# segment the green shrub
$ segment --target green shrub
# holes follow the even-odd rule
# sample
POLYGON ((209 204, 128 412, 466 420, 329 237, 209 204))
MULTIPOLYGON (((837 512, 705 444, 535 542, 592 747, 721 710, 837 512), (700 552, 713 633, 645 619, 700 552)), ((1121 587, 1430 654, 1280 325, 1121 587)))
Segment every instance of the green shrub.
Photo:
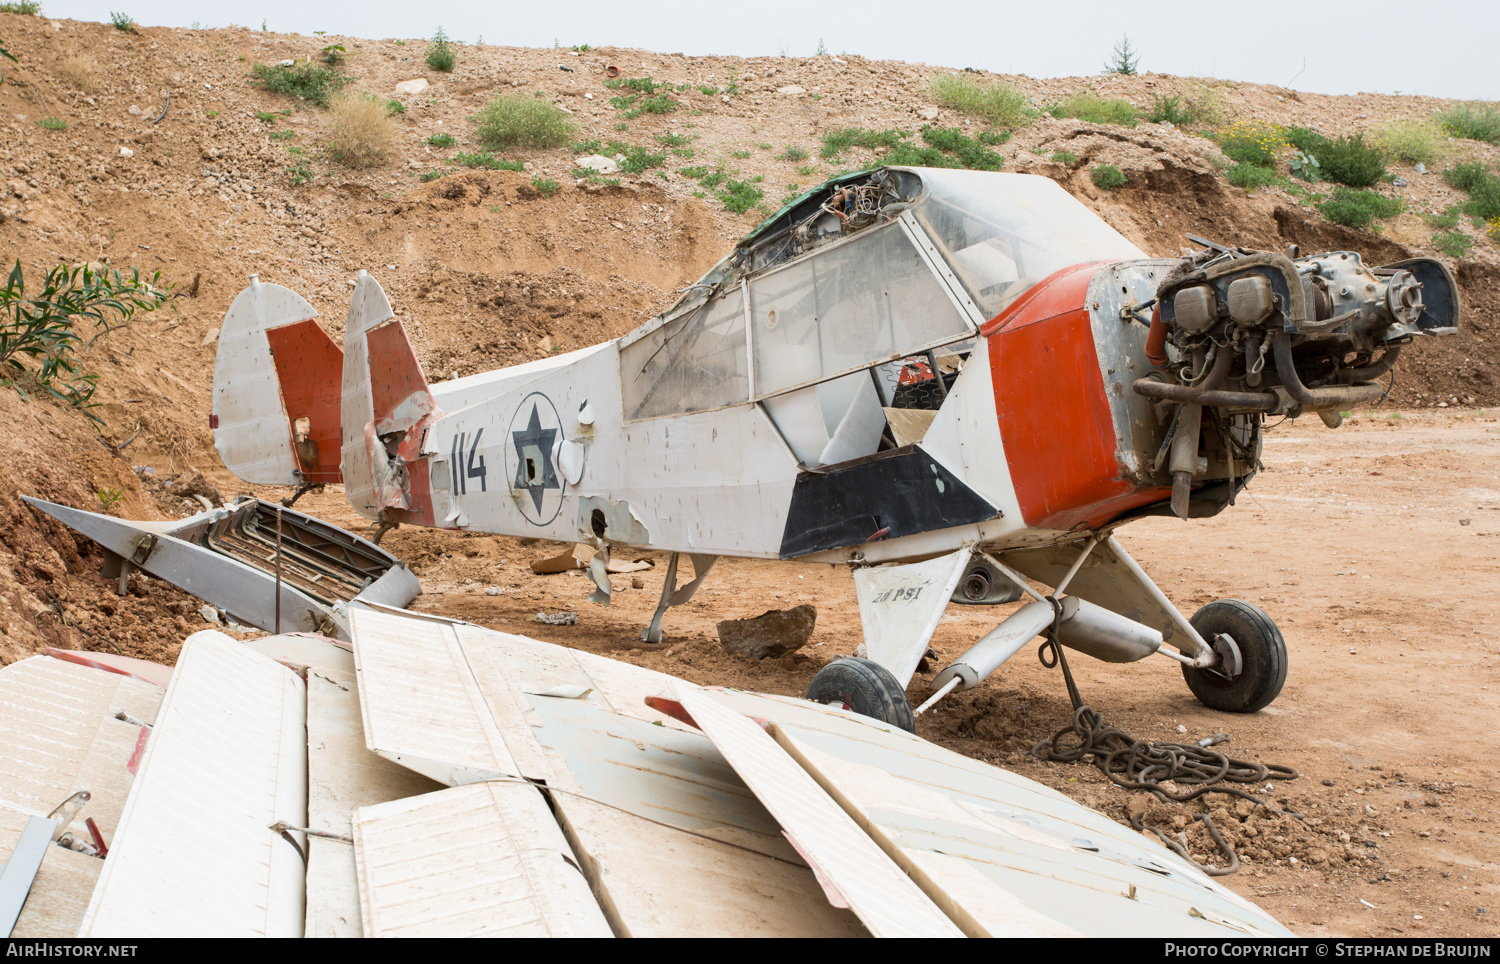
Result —
POLYGON ((426 143, 431 146, 441 148, 453 147, 457 140, 450 134, 444 133, 430 136, 426 139, 426 143))
POLYGON ((523 96, 499 95, 490 100, 475 117, 478 137, 482 145, 491 149, 503 149, 513 147, 549 148, 567 144, 576 129, 565 113, 547 101, 523 96))
POLYGON ((922 131, 922 138, 932 146, 957 157, 964 168, 977 170, 998 171, 1004 166, 1004 156, 982 145, 959 130, 924 127, 922 131))
POLYGON ((693 180, 699 180, 707 176, 711 172, 709 167, 701 166, 692 166, 679 169, 678 173, 693 180))
POLYGON ((1365 142, 1362 133, 1350 137, 1342 137, 1329 141, 1314 153, 1320 165, 1323 176, 1328 180, 1353 187, 1370 187, 1386 176, 1385 162, 1380 151, 1365 142))
POLYGON ((820 156, 825 160, 837 163, 841 161, 841 155, 852 147, 859 147, 873 150, 880 147, 894 148, 901 143, 903 135, 894 130, 872 131, 859 128, 834 129, 823 136, 820 156))
POLYGON ((659 90, 665 90, 670 91, 676 89, 673 85, 667 82, 659 82, 650 77, 641 77, 637 78, 619 78, 605 81, 605 86, 610 89, 627 89, 636 91, 637 93, 649 95, 654 94, 659 90))
POLYGON ((1117 166, 1108 164, 1101 164, 1093 168, 1090 173, 1090 178, 1097 187, 1106 190, 1112 190, 1121 187, 1126 183, 1127 179, 1117 166))
POLYGON ((0 3, 0 13, 5 13, 23 15, 36 15, 39 11, 41 6, 39 0, 11 0, 11 2, 0 3))
POLYGON ((730 151, 730 156, 731 156, 737 159, 745 159, 751 157, 751 151, 744 149, 739 150, 730 151))
POLYGON ((56 131, 67 129, 67 122, 55 116, 50 116, 36 121, 39 126, 47 130, 56 131))
POLYGON ((1461 205, 1451 205, 1440 214, 1422 216, 1424 221, 1432 228, 1444 230, 1452 230, 1458 227, 1462 210, 1461 205))
POLYGON ((1477 222, 1487 222, 1500 216, 1500 178, 1490 172, 1483 163, 1474 162, 1455 166, 1444 173, 1444 177, 1449 185, 1464 191, 1470 195, 1469 200, 1463 206, 1463 211, 1477 222))
POLYGON ((1090 91, 1083 91, 1071 95, 1049 109, 1049 113, 1055 118, 1072 118, 1091 123, 1135 127, 1138 121, 1138 115, 1135 107, 1126 100, 1102 98, 1090 91))
POLYGON ((662 167, 668 156, 667 152, 654 152, 643 146, 627 144, 610 140, 608 148, 611 152, 624 158, 619 163, 620 170, 626 173, 637 174, 653 168, 662 167))
POLYGON ((30 376, 43 390, 81 410, 99 425, 102 421, 88 412, 99 376, 80 373, 74 353, 83 336, 77 329, 80 321, 103 333, 125 326, 137 312, 151 312, 168 302, 172 285, 160 285, 160 271, 144 282, 133 268, 129 279, 117 271, 59 265, 48 271, 38 292, 27 294, 21 263, 18 259, 0 291, 0 384, 28 397, 16 379, 30 376))
POLYGON ((319 53, 324 62, 331 66, 336 66, 346 58, 346 48, 341 44, 330 44, 321 49, 319 53))
POLYGON ((1466 235, 1458 232, 1436 233, 1433 238, 1433 246, 1441 253, 1451 258, 1458 259, 1467 256, 1473 245, 1473 239, 1466 235))
POLYGON ((1236 162, 1264 167, 1273 167, 1278 154, 1289 145, 1280 127, 1258 121, 1241 121, 1221 130, 1215 138, 1224 154, 1236 162))
POLYGON ((450 42, 441 26, 432 39, 425 56, 426 62, 431 69, 443 72, 452 72, 456 66, 457 58, 450 42))
POLYGON ((980 132, 975 139, 982 145, 992 147, 1002 145, 1010 140, 1012 136, 1011 130, 997 130, 989 129, 980 132))
POLYGON ((923 146, 909 142, 903 142, 882 156, 882 163, 899 166, 949 168, 959 169, 963 166, 960 160, 935 147, 923 146))
POLYGON ((1256 189, 1277 183, 1280 179, 1274 169, 1252 164, 1241 163, 1231 166, 1225 173, 1225 177, 1230 183, 1243 189, 1249 194, 1256 189))
POLYGON ((119 31, 130 33, 135 33, 137 28, 133 19, 129 14, 121 12, 111 12, 110 17, 112 25, 119 31))
POLYGON ((267 134, 271 139, 281 141, 288 140, 296 136, 296 131, 289 129, 281 131, 267 134))
POLYGON ((332 67, 318 65, 309 60, 289 66, 257 64, 253 69, 256 81, 262 88, 270 92, 283 94, 327 108, 336 94, 352 80, 332 67))
POLYGON ((716 196, 721 200, 729 211, 738 214, 743 214, 760 203, 764 195, 763 190, 755 185, 761 178, 757 177, 742 181, 731 179, 726 181, 722 190, 716 192, 716 196))
POLYGON ((1121 41, 1114 46, 1111 58, 1104 66, 1103 72, 1107 74, 1132 75, 1137 74, 1138 62, 1138 52, 1133 49, 1127 35, 1123 35, 1121 41))
POLYGON ((272 112, 256 112, 256 119, 264 123, 273 123, 278 115, 272 112))
POLYGON ((1449 135, 1456 138, 1476 140, 1500 145, 1500 106, 1492 102, 1475 101, 1459 105, 1438 115, 1438 121, 1449 135))
POLYGON ((453 156, 452 163, 471 168, 480 168, 493 170, 524 171, 524 163, 518 159, 506 159, 498 158, 488 151, 481 151, 476 153, 458 153, 453 156))
POLYGON ((1294 176, 1310 183, 1315 183, 1323 179, 1322 168, 1315 156, 1298 150, 1288 162, 1289 170, 1294 176))
POLYGON ((1371 135, 1371 143, 1389 160, 1410 164, 1434 165, 1439 159, 1442 134, 1428 121, 1394 121, 1383 126, 1371 135))
POLYGON ((1153 101, 1152 105, 1145 115, 1147 121, 1155 123, 1169 123, 1180 126, 1193 123, 1194 119, 1188 110, 1181 105, 1181 97, 1177 95, 1166 96, 1159 94, 1152 94, 1153 101))
POLYGON ((315 173, 305 160, 297 160, 294 164, 285 168, 285 172, 291 180, 294 187, 311 181, 315 177, 315 173))
POLYGON ((796 163, 807 159, 809 156, 808 150, 796 145, 788 145, 777 158, 779 160, 796 163))
POLYGON ((1036 118, 1037 112, 1029 104, 1027 96, 1014 86, 997 82, 985 82, 959 74, 933 77, 930 87, 934 100, 940 105, 984 120, 993 127, 1014 130, 1024 126, 1036 118))
POLYGON ((404 103, 396 99, 388 99, 385 106, 388 116, 396 116, 403 115, 406 111, 406 107, 404 103))
POLYGON ((1054 150, 1051 155, 1051 160, 1057 163, 1070 167, 1077 162, 1077 156, 1073 152, 1065 150, 1054 150))
POLYGON ((435 169, 424 173, 420 176, 419 180, 424 183, 430 182, 443 177, 450 172, 440 169, 435 169))
POLYGON ((532 178, 532 186, 544 197, 549 198, 559 190, 560 184, 556 180, 550 179, 545 179, 537 175, 532 178))
POLYGON ((639 94, 627 96, 618 96, 611 99, 610 104, 614 109, 624 111, 627 118, 639 117, 643 113, 661 114, 675 111, 678 106, 676 100, 666 93, 650 96, 639 94))
POLYGON ((1315 130, 1309 128, 1293 126, 1279 129, 1283 139, 1301 152, 1314 155, 1329 143, 1329 139, 1315 130))
POLYGON ((1404 206, 1400 199, 1387 198, 1372 191, 1338 187, 1331 198, 1316 205, 1319 211, 1330 221, 1356 229, 1366 229, 1378 218, 1390 218, 1400 213, 1404 206))
POLYGON ((688 144, 692 138, 687 135, 668 132, 655 135, 655 140, 662 145, 669 147, 682 147, 688 144))

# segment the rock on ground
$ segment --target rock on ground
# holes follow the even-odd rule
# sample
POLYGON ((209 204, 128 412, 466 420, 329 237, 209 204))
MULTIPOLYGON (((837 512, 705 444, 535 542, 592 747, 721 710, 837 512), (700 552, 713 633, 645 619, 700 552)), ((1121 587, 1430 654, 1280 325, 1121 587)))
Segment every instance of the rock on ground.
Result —
POLYGON ((788 610, 772 610, 750 619, 720 621, 716 626, 721 644, 726 651, 748 658, 780 657, 799 649, 810 640, 816 621, 816 608, 808 603, 788 610))

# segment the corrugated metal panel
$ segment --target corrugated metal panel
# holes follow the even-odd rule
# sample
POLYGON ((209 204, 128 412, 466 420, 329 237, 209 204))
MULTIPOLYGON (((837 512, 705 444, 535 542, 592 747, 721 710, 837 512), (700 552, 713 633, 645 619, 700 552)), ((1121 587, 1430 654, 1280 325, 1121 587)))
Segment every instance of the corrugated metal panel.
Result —
POLYGON ((958 937, 964 934, 840 807, 764 730, 708 692, 680 684, 677 691, 685 708, 770 811, 806 857, 876 937, 958 937))
POLYGON ((1288 933, 1253 905, 1128 828, 1037 783, 936 746, 910 734, 802 701, 725 691, 719 701, 740 713, 771 720, 771 735, 849 811, 863 828, 972 934, 1003 936, 1054 936, 1103 933, 1133 936, 1205 936, 1284 935, 1288 933))
POLYGON ((350 611, 366 745, 374 752, 447 785, 460 785, 500 774, 518 774, 518 769, 467 664, 453 624, 444 620, 399 615, 353 604, 350 611))
POLYGON ((185 644, 102 875, 78 936, 300 936, 303 931, 304 867, 297 849, 269 828, 279 820, 301 828, 307 816, 305 687, 294 673, 221 634, 198 633, 185 644))
MULTIPOLYGON (((307 672, 307 731, 309 788, 308 827, 350 838, 352 812, 357 808, 432 792, 442 788, 433 781, 370 752, 365 745, 352 658, 340 648, 303 638, 303 649, 289 651, 296 659, 321 661, 325 666, 307 672), (341 657, 349 661, 348 671, 340 672, 327 666, 341 657)), ((352 842, 310 836, 307 878, 307 907, 305 935, 309 937, 362 937, 355 856, 352 842)))
POLYGON ((613 936, 563 835, 538 789, 512 782, 495 782, 441 791, 358 810, 354 827, 366 936, 469 937, 605 937, 613 936))

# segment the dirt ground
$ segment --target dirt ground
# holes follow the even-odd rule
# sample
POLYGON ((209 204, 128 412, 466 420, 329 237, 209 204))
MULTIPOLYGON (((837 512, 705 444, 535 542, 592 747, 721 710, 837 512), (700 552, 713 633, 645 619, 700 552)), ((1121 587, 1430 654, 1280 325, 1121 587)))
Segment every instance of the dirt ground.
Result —
MULTIPOLYGON (((932 103, 928 83, 941 68, 861 58, 704 58, 603 47, 589 53, 465 46, 453 75, 424 69, 420 41, 307 38, 245 30, 120 32, 107 25, 0 14, 0 37, 21 62, 6 64, 0 106, 0 265, 20 261, 30 282, 61 261, 157 271, 177 288, 170 306, 96 342, 81 360, 99 379, 97 426, 61 402, 0 387, 0 664, 51 646, 116 651, 172 663, 186 634, 204 627, 197 599, 136 573, 123 599, 98 575, 99 549, 20 503, 22 493, 127 518, 176 518, 247 490, 219 464, 208 425, 215 342, 224 312, 251 272, 304 294, 339 341, 354 271, 368 267, 384 285, 433 381, 521 362, 623 335, 667 305, 767 212, 732 215, 678 168, 699 163, 762 182, 766 203, 879 157, 857 149, 836 165, 817 156, 828 129, 962 126, 966 119, 932 103), (604 186, 573 180, 571 147, 526 153, 524 172, 462 170, 449 154, 477 149, 470 117, 494 92, 537 93, 572 112, 580 137, 687 146, 661 169, 604 186), (254 87, 250 67, 308 54, 343 41, 355 89, 403 99, 398 152, 387 166, 356 172, 328 161, 325 112, 254 87), (602 68, 674 82, 739 87, 736 97, 684 92, 680 111, 629 118, 610 106, 602 68), (397 82, 427 79, 421 95, 396 94, 397 82), (556 195, 538 195, 532 177, 558 179, 556 195), (448 152, 427 144, 440 132, 457 137, 448 152), (288 175, 304 160, 315 176, 299 184, 288 175)), ((1500 437, 1490 407, 1500 406, 1500 246, 1469 229, 1475 248, 1452 266, 1464 296, 1463 332, 1407 351, 1385 410, 1328 432, 1316 418, 1280 425, 1268 436, 1264 472, 1236 509, 1205 522, 1137 521, 1120 538, 1185 612, 1225 595, 1261 604, 1284 629, 1292 658, 1286 691, 1270 709, 1234 718, 1201 708, 1166 658, 1121 667, 1074 659, 1084 697, 1112 723, 1145 740, 1196 740, 1225 729, 1236 757, 1295 766, 1301 779, 1275 785, 1270 799, 1301 818, 1214 804, 1211 812, 1247 865, 1225 881, 1302 934, 1496 935, 1499 846, 1488 819, 1498 787, 1473 736, 1496 717, 1500 637, 1492 612, 1500 550, 1500 437)), ((800 695, 818 668, 861 642, 851 576, 844 569, 724 559, 691 604, 668 613, 664 646, 636 642, 659 593, 662 569, 618 578, 611 608, 592 607, 581 575, 533 576, 527 564, 564 546, 401 528, 385 541, 424 581, 416 606, 622 658, 701 682, 800 695), (808 601, 819 609, 813 641, 793 656, 751 664, 719 649, 713 624, 808 601), (540 626, 527 616, 576 610, 577 627, 540 626)), ((1432 254, 1433 228, 1421 217, 1463 200, 1438 169, 1468 159, 1495 165, 1500 147, 1449 140, 1432 172, 1392 167, 1406 184, 1378 186, 1408 204, 1378 235, 1337 227, 1279 187, 1248 194, 1225 181, 1213 141, 1165 123, 1126 128, 1042 117, 999 147, 1008 171, 1050 176, 1150 255, 1176 255, 1187 232, 1253 248, 1360 251, 1375 265, 1432 254), (1118 164, 1128 185, 1104 193, 1087 176, 1095 163, 1118 164)), ((1091 768, 1042 764, 1026 752, 1070 719, 1061 678, 1024 651, 981 687, 948 699, 918 724, 923 736, 1049 784, 1120 819, 1128 801, 1091 768)), ((1352 134, 1391 119, 1425 119, 1448 103, 1414 96, 1327 97, 1260 85, 1149 74, 1131 78, 1007 78, 1043 105, 1086 88, 1148 108, 1153 95, 1212 92, 1228 116, 1352 134)), ((1011 609, 950 606, 933 643, 943 666, 1011 609)), ((1150 805, 1144 816, 1209 858, 1196 807, 1150 805)), ((298 504, 330 521, 363 529, 335 486, 298 504)))

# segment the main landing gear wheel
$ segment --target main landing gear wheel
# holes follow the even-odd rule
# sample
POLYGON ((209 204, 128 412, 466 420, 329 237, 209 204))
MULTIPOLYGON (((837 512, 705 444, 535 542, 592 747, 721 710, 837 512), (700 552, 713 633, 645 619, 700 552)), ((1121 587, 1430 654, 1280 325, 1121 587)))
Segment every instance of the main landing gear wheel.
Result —
POLYGON ((825 704, 841 705, 845 708, 910 732, 915 732, 915 716, 904 691, 892 674, 877 662, 861 657, 843 657, 829 664, 816 674, 804 696, 809 701, 825 704))
POLYGON ((1234 599, 1222 599, 1204 606, 1190 620, 1192 626, 1225 658, 1218 667, 1201 669, 1183 665, 1183 674, 1190 690, 1205 706, 1222 711, 1246 713, 1254 712, 1270 704, 1279 694, 1285 683, 1288 659, 1285 641, 1279 629, 1264 611, 1251 603, 1234 599), (1233 646, 1216 638, 1222 634, 1232 638, 1233 646), (1239 671, 1234 673, 1234 662, 1239 662, 1239 671))
POLYGON ((953 602, 970 605, 995 605, 1013 602, 1021 598, 1022 590, 1012 580, 982 561, 975 561, 969 567, 957 585, 951 597, 953 602))

